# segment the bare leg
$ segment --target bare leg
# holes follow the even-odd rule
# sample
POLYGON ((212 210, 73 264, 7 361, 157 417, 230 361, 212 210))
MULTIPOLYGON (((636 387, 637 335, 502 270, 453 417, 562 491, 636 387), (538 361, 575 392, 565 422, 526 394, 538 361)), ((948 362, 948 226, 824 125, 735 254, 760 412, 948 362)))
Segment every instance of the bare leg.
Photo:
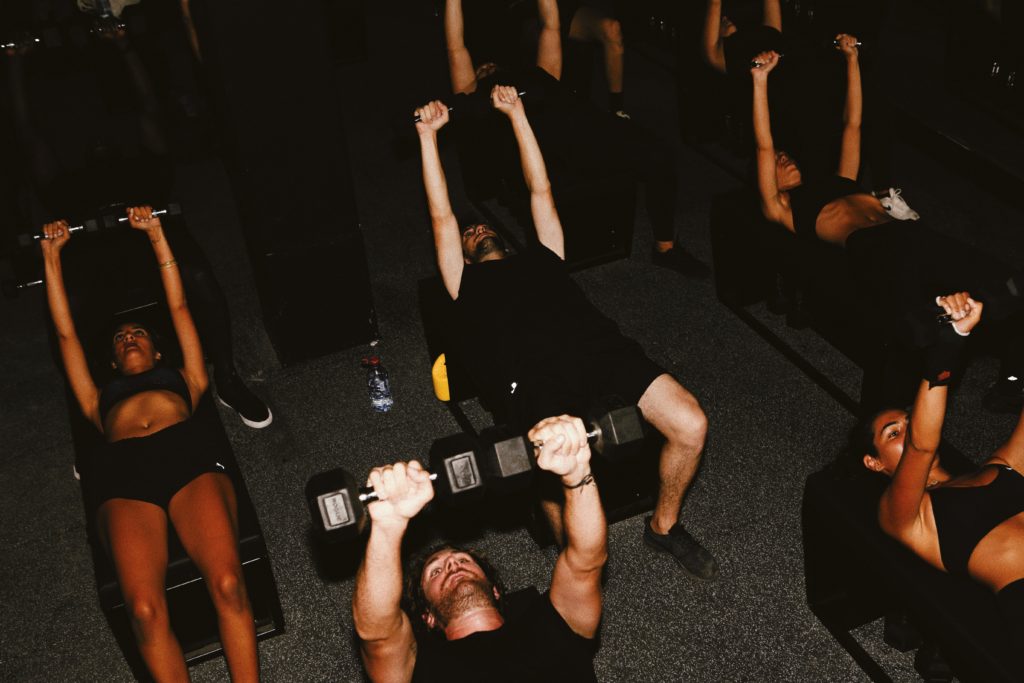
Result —
POLYGON ((540 20, 540 34, 538 40, 537 65, 557 80, 560 80, 562 71, 562 52, 560 18, 556 0, 537 0, 538 13, 540 20))
POLYGON ((651 526, 656 533, 665 534, 678 522, 683 498, 695 475, 699 464, 707 429, 707 420, 695 397, 668 374, 664 374, 655 379, 642 396, 638 404, 645 418, 667 438, 662 450, 659 467, 660 489, 651 526))
POLYGON ((218 617, 220 635, 232 680, 236 683, 259 680, 259 666, 253 617, 246 590, 238 550, 236 497, 230 480, 225 474, 207 473, 195 479, 175 494, 169 505, 170 517, 185 549, 198 567, 206 582, 218 617))
POLYGON ((620 23, 599 8, 583 6, 579 8, 572 18, 569 33, 570 38, 586 42, 600 42, 603 46, 605 61, 605 71, 609 92, 613 94, 622 93, 624 84, 624 47, 620 23))
POLYGON ((113 499, 103 504, 98 510, 97 520, 100 536, 112 558, 140 653, 154 679, 159 682, 188 681, 189 677, 182 650, 170 627, 165 590, 165 578, 167 562, 167 517, 161 508, 153 504, 137 500, 113 499))

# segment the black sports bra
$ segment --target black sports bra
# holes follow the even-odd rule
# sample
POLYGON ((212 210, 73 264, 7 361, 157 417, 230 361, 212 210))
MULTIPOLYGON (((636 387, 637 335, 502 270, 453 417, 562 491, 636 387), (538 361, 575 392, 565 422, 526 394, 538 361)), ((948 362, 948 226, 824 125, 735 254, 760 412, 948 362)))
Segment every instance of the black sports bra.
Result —
POLYGON ((191 414, 192 406, 192 401, 189 389, 183 377, 179 371, 169 367, 159 366, 138 374, 118 376, 105 385, 101 393, 99 403, 100 421, 104 422, 109 411, 118 403, 141 392, 155 390, 165 390, 174 392, 181 396, 188 406, 191 414))
POLYGON ((794 231, 796 235, 810 240, 817 239, 816 228, 817 217, 824 207, 838 198, 856 194, 866 194, 865 190, 855 181, 838 175, 819 177, 789 190, 789 200, 793 218, 794 231))
POLYGON ((972 552, 981 540, 993 529, 1004 521, 1024 511, 1024 475, 1005 465, 988 465, 999 469, 996 476, 988 485, 972 487, 941 487, 929 491, 935 520, 942 562, 949 573, 967 575, 967 565, 972 552))

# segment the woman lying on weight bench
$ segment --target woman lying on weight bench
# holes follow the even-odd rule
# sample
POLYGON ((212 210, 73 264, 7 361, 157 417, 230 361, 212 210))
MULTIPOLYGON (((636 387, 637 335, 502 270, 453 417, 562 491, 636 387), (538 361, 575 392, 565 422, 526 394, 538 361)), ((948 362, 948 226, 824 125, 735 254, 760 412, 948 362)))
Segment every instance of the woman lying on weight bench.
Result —
POLYGON ((935 322, 939 309, 934 304, 934 291, 969 290, 989 307, 988 321, 1010 321, 1003 336, 1004 355, 1001 378, 986 397, 986 405, 995 410, 1019 410, 1024 396, 1024 382, 1016 379, 1024 374, 1019 351, 1024 324, 1024 273, 928 228, 893 189, 880 200, 856 183, 860 168, 862 97, 857 38, 841 33, 834 41, 846 59, 847 87, 838 170, 834 174, 805 180, 797 163, 784 151, 774 148, 768 102, 768 78, 780 58, 774 51, 758 54, 750 71, 753 79, 753 122, 756 144, 757 180, 763 214, 767 220, 779 224, 803 240, 823 242, 843 247, 859 289, 866 295, 867 311, 891 310, 895 302, 899 316, 870 316, 885 325, 884 333, 913 349, 930 346, 942 327, 935 322))
MULTIPOLYGON (((868 469, 892 477, 879 503, 879 522, 882 529, 931 565, 952 574, 968 576, 991 589, 1012 634, 1010 643, 1024 644, 1024 410, 1009 440, 975 471, 955 478, 943 469, 937 456, 949 388, 965 339, 949 330, 947 336, 928 350, 925 370, 912 411, 886 409, 861 424, 854 433, 852 451, 868 469)), ((963 292, 939 298, 959 334, 969 334, 981 318, 982 305, 963 292)))
POLYGON ((188 673, 181 648, 171 629, 165 597, 168 518, 206 581, 218 616, 221 640, 233 682, 258 680, 258 663, 254 624, 238 553, 236 493, 215 449, 197 422, 189 419, 209 385, 204 357, 175 260, 160 223, 148 206, 128 208, 130 227, 146 232, 156 256, 169 310, 184 362, 181 370, 164 366, 152 332, 134 322, 118 324, 112 334, 111 365, 118 375, 101 389, 93 381, 83 346, 76 331, 64 285, 60 252, 71 237, 66 221, 45 224, 42 244, 48 301, 68 381, 84 415, 104 435, 106 446, 80 462, 80 472, 87 506, 94 509, 98 535, 111 555, 142 657, 157 681, 187 681, 188 673))

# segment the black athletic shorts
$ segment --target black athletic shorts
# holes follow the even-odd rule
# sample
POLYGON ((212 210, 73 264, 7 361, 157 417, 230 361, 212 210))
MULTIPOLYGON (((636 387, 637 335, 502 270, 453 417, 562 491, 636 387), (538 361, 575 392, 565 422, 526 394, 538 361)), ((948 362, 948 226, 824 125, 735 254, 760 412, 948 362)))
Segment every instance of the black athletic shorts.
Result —
POLYGON ((551 354, 542 362, 533 364, 509 395, 509 421, 514 428, 525 432, 543 418, 563 414, 585 417, 612 404, 623 406, 637 404, 652 382, 666 371, 647 357, 637 342, 620 335, 616 335, 551 354))
POLYGON ((152 503, 167 510, 171 498, 187 484, 201 475, 210 472, 226 473, 218 439, 210 438, 200 420, 190 418, 147 436, 123 439, 105 444, 83 461, 84 468, 80 471, 86 503, 93 512, 106 501, 115 498, 124 498, 152 503))

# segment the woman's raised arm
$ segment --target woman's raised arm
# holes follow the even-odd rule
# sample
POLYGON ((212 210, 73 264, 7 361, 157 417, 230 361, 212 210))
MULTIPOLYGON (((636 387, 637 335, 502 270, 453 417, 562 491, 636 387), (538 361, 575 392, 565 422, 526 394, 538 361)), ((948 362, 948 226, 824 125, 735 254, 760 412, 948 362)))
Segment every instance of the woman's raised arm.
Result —
POLYGON ((167 305, 183 357, 183 372, 189 387, 194 409, 209 383, 205 362, 198 333, 188 307, 178 266, 162 228, 160 220, 152 214, 152 208, 148 206, 137 206, 126 209, 130 226, 145 232, 153 247, 166 297, 167 305))
POLYGON ((69 304, 62 272, 61 251, 71 237, 68 223, 62 219, 44 225, 42 231, 45 237, 40 243, 43 256, 46 288, 49 308, 56 333, 63 363, 68 380, 81 410, 85 417, 102 432, 103 428, 99 418, 99 392, 90 372, 84 350, 76 331, 69 304))

